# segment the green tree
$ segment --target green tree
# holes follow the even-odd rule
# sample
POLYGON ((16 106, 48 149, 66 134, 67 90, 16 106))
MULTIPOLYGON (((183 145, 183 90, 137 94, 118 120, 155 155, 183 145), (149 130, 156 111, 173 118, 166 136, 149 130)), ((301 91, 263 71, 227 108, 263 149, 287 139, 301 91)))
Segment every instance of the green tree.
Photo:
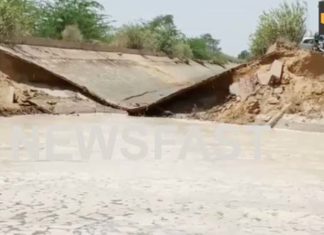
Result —
POLYGON ((220 40, 214 39, 211 34, 207 34, 209 33, 202 35, 201 38, 202 39, 204 40, 207 46, 210 53, 215 54, 219 53, 221 50, 221 48, 219 46, 220 40))
POLYGON ((249 51, 245 50, 244 50, 238 55, 238 59, 242 60, 246 60, 250 58, 251 56, 249 51))
POLYGON ((0 0, 0 39, 10 39, 30 35, 32 34, 34 30, 37 13, 37 8, 35 2, 31 0, 0 0))
POLYGON ((102 13, 104 9, 103 6, 96 1, 92 0, 56 0, 52 1, 48 0, 41 5, 41 15, 37 27, 37 33, 39 36, 59 39, 61 37, 62 33, 67 26, 72 25, 77 25, 80 30, 82 35, 85 40, 105 40, 108 36, 110 27, 108 19, 106 15, 102 13))
POLYGON ((155 18, 151 21, 146 24, 146 26, 149 30, 153 32, 156 37, 156 38, 158 45, 159 50, 171 56, 173 55, 173 51, 174 47, 183 37, 183 36, 177 28, 174 22, 174 17, 171 15, 163 15, 155 18))
POLYGON ((199 37, 200 38, 192 38, 188 40, 189 44, 193 54, 193 57, 196 59, 205 60, 209 60, 212 58, 211 53, 206 42, 203 38, 199 37))
POLYGON ((222 53, 221 49, 219 46, 220 41, 216 39, 215 39, 209 34, 205 34, 199 37, 189 39, 188 42, 192 51, 193 55, 193 58, 199 60, 206 60, 212 63, 221 65, 226 64, 229 60, 230 57, 222 53))
POLYGON ((276 42, 279 38, 283 38, 292 42, 299 43, 304 35, 306 30, 307 6, 305 2, 297 1, 290 4, 286 2, 282 3, 278 8, 263 13, 260 17, 258 26, 255 32, 251 37, 251 51, 253 56, 259 56, 264 54, 269 46, 276 42))
POLYGON ((199 37, 189 39, 188 41, 193 53, 194 58, 196 59, 207 60, 211 60, 215 58, 220 58, 222 53, 221 54, 221 49, 219 46, 220 41, 212 37, 211 34, 204 34, 199 37))

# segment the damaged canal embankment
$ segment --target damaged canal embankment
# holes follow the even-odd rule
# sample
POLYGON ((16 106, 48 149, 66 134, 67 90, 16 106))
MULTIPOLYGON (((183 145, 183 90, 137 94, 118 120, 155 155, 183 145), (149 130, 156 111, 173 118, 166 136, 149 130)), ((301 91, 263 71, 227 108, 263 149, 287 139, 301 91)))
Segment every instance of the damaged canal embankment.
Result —
POLYGON ((246 124, 254 123, 275 125, 282 117, 307 121, 323 120, 324 111, 324 55, 293 48, 277 47, 270 53, 261 58, 244 65, 230 64, 224 67, 210 64, 202 64, 192 61, 188 64, 166 57, 75 49, 65 49, 54 47, 19 45, 11 47, 1 45, 0 50, 0 66, 1 74, 0 93, 1 105, 0 110, 2 115, 40 113, 65 114, 91 112, 127 112, 132 115, 163 116, 182 118, 189 118, 229 123, 246 124))
POLYGON ((14 90, 24 90, 23 102, 19 102, 16 96, 19 92, 13 92, 12 99, 12 107, 3 107, 5 112, 1 113, 10 115, 10 109, 16 109, 12 113, 26 113, 21 107, 32 106, 36 112, 58 113, 101 112, 105 111, 112 112, 127 112, 134 115, 144 114, 153 107, 174 99, 179 95, 195 88, 234 68, 236 64, 230 64, 223 66, 208 64, 202 64, 192 61, 185 63, 167 57, 135 54, 127 54, 112 52, 62 48, 20 44, 20 45, 8 46, 4 45, 0 46, 0 69, 4 75, 2 79, 9 80, 14 90))

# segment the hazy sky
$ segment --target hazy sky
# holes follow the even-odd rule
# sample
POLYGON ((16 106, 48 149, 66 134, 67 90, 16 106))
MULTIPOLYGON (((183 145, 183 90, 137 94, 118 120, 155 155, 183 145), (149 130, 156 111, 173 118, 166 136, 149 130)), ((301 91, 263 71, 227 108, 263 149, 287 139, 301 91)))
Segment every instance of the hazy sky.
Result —
MULTIPOLYGON (((119 25, 142 19, 147 20, 161 14, 173 14, 177 25, 183 32, 189 36, 197 36, 207 32, 212 34, 216 38, 220 39, 223 51, 233 55, 237 55, 241 51, 248 48, 249 42, 249 36, 255 29, 258 20, 258 16, 265 10, 278 6, 282 0, 247 0, 245 1, 233 0, 144 0, 99 0, 105 7, 108 14, 116 21, 115 25, 119 25)), ((318 26, 317 1, 309 1, 308 4, 309 11, 308 28, 313 32, 317 31, 318 26)), ((293 2, 297 0, 286 0, 289 2, 293 2)))

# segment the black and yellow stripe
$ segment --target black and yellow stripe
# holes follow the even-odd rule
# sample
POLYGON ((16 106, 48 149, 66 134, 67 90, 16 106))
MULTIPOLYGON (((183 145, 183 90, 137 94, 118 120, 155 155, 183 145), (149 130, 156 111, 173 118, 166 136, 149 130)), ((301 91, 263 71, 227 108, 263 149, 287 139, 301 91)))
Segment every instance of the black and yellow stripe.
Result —
POLYGON ((324 1, 319 1, 319 35, 324 35, 324 1))

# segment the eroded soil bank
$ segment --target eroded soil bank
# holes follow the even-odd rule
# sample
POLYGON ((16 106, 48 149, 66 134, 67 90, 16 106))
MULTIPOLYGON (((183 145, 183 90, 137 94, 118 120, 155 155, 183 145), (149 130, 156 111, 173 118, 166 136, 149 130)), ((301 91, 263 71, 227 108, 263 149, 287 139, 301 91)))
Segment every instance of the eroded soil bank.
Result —
POLYGON ((160 114, 182 118, 191 118, 203 120, 208 120, 220 122, 241 124, 256 123, 260 124, 267 123, 283 110, 288 114, 292 114, 309 119, 322 119, 324 112, 324 55, 296 49, 294 50, 278 49, 262 58, 251 62, 245 66, 216 79, 208 84, 188 93, 177 99, 165 104, 162 108, 160 114), (274 63, 278 63, 282 65, 280 79, 276 81, 271 81, 271 75, 268 83, 264 83, 263 75, 271 72, 274 63), (237 82, 236 94, 231 93, 231 86, 237 82))

